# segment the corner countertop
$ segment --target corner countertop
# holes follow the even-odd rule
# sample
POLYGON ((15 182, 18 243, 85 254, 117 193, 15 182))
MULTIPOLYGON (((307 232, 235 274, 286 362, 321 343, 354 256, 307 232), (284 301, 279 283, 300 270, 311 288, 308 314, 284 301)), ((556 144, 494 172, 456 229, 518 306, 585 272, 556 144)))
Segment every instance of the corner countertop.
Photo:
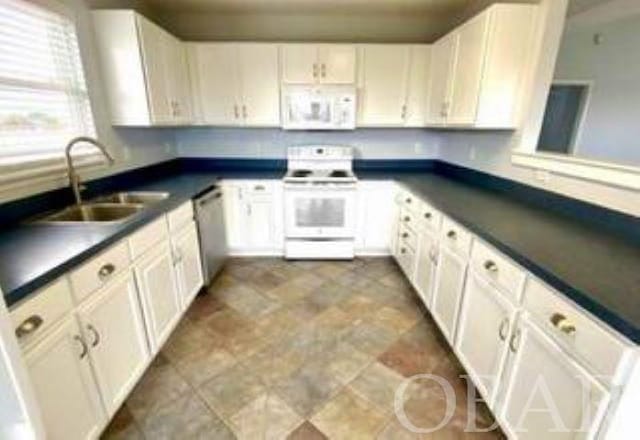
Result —
MULTIPOLYGON (((510 257, 533 274, 596 316, 635 343, 640 342, 640 250, 638 244, 571 217, 545 210, 501 193, 429 171, 360 171, 356 173, 361 180, 393 180, 402 184, 472 232, 510 257)), ((0 233, 0 281, 7 304, 11 306, 152 220, 212 187, 221 179, 281 179, 283 171, 209 171, 182 171, 150 180, 125 189, 165 191, 172 194, 168 199, 150 207, 126 222, 106 225, 60 225, 22 224, 0 233)))
POLYGON ((432 173, 367 171, 358 173, 359 179, 389 179, 402 184, 436 208, 514 260, 533 274, 569 298, 636 343, 640 342, 640 247, 635 243, 564 215, 547 211, 497 192, 432 173))
POLYGON ((129 191, 159 191, 171 193, 169 198, 147 208, 124 222, 104 224, 44 224, 22 223, 0 233, 0 283, 7 306, 11 307, 27 297, 40 288, 51 282, 142 226, 211 188, 221 179, 280 179, 284 174, 279 171, 208 171, 204 172, 181 172, 165 177, 161 177, 125 189, 129 191))

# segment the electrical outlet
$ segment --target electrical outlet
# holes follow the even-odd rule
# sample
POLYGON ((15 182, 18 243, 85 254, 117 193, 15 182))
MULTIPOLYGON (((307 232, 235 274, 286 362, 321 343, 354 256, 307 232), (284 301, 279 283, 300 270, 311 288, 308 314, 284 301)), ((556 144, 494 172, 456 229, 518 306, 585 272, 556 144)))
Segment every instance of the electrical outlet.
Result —
POLYGON ((550 172, 546 170, 536 170, 535 173, 535 177, 538 181, 547 183, 550 180, 551 176, 550 172))

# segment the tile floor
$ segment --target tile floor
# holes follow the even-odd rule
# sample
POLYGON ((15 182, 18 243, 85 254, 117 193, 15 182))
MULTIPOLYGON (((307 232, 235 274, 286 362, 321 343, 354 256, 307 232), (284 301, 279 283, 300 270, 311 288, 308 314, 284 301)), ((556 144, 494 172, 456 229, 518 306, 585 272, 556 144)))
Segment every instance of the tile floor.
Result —
POLYGON ((205 295, 200 295, 102 436, 109 439, 417 439, 503 438, 499 430, 480 433, 465 433, 466 423, 476 423, 479 428, 491 427, 492 417, 482 402, 475 403, 476 417, 468 421, 466 381, 460 377, 464 372, 412 289, 391 258, 371 258, 345 262, 287 262, 280 259, 231 259, 205 295), (448 380, 456 396, 456 405, 451 405, 450 422, 434 433, 419 435, 405 428, 407 421, 419 428, 436 427, 448 410, 442 388, 427 380, 410 381, 403 396, 404 426, 394 410, 395 393, 408 377, 423 373, 436 374, 448 380))

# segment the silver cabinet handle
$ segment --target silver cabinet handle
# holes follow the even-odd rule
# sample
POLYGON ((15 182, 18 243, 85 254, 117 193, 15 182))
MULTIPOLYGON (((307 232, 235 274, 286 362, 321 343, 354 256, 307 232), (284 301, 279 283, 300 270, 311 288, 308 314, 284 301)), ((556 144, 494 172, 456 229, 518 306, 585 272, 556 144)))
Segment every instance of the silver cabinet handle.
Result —
POLYGON ((265 190, 265 186, 263 185, 255 185, 254 188, 255 191, 263 191, 265 190))
POLYGON ((456 231, 452 230, 451 230, 447 232, 447 237, 453 240, 455 240, 457 238, 457 234, 456 231))
POLYGON ((326 78, 326 73, 327 69, 326 68, 326 64, 322 63, 321 68, 321 76, 324 78, 326 78))
POLYGON ((496 273, 498 272, 498 268, 497 264, 493 261, 491 260, 487 260, 483 265, 483 266, 485 269, 487 271, 491 273, 496 273))
POLYGON ((403 104, 401 114, 401 119, 405 120, 407 116, 407 106, 403 104))
POLYGON ((242 105, 242 114, 244 119, 247 119, 248 115, 247 107, 246 105, 242 105))
POLYGON ((410 235, 406 232, 405 231, 402 235, 402 238, 408 238, 409 236, 410 235))
POLYGON ((81 359, 85 358, 88 354, 88 348, 86 343, 82 337, 78 335, 74 335, 74 340, 78 341, 80 344, 81 348, 81 352, 79 356, 80 360, 81 359))
POLYGON ((508 335, 509 323, 510 322, 508 317, 505 317, 502 321, 499 327, 499 332, 498 330, 499 337, 501 341, 505 341, 508 335))
POLYGON ((405 254, 407 252, 406 248, 401 248, 401 254, 405 254))
POLYGON ((235 105, 234 106, 234 115, 235 119, 238 119, 240 116, 239 112, 239 108, 237 104, 235 105))
POLYGON ((318 77, 318 65, 319 64, 315 63, 313 65, 313 77, 316 78, 318 77))
POLYGON ((405 216, 403 220, 405 221, 403 222, 410 222, 411 218, 409 216, 405 216))
POLYGON ((101 339, 99 333, 93 325, 89 324, 88 326, 87 324, 87 330, 92 333, 93 337, 93 341, 92 341, 90 346, 95 347, 99 344, 101 339))
POLYGON ((177 264, 183 261, 183 256, 182 252, 180 248, 176 248, 174 251, 174 264, 177 264))
POLYGON ((25 337, 30 334, 36 331, 44 322, 42 318, 38 315, 32 315, 24 320, 15 330, 15 334, 18 339, 25 337))
POLYGON ((552 325, 562 332, 567 335, 573 335, 577 330, 576 326, 564 315, 560 313, 555 313, 549 318, 552 325))
POLYGON ((100 280, 104 282, 107 279, 115 272, 116 268, 116 266, 110 263, 108 263, 104 265, 98 270, 98 276, 100 280))
POLYGON ((412 203, 412 199, 413 198, 409 197, 405 199, 405 203, 410 204, 412 203))
POLYGON ((515 354, 517 351, 519 347, 521 332, 519 328, 517 328, 514 332, 509 342, 509 347, 511 351, 515 354))
POLYGON ((427 219, 431 219, 432 217, 432 216, 431 212, 425 212, 424 214, 424 218, 427 219))

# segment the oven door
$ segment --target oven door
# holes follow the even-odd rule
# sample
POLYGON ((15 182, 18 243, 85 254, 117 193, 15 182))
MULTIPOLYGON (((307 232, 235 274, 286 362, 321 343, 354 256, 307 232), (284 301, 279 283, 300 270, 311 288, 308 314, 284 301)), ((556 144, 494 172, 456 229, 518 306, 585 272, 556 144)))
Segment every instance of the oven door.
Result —
POLYGON ((316 185, 312 187, 297 187, 293 186, 285 188, 285 234, 287 238, 355 238, 355 224, 356 190, 351 186, 347 187, 316 185))

